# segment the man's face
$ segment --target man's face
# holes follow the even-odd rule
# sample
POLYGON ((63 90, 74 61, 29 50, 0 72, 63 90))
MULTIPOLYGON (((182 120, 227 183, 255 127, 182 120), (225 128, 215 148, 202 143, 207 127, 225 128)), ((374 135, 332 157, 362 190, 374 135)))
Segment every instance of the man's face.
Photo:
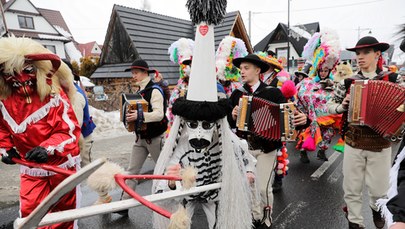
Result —
POLYGON ((199 151, 205 148, 206 148, 211 144, 214 131, 215 127, 215 122, 203 121, 190 120, 186 120, 186 126, 189 137, 189 142, 192 147, 199 151))
POLYGON ((243 84, 244 83, 254 83, 259 80, 260 68, 253 64, 248 62, 242 62, 240 66, 240 70, 243 84))
POLYGON ((377 64, 378 59, 381 54, 381 52, 379 51, 375 51, 371 48, 362 48, 364 49, 360 49, 356 50, 356 56, 358 65, 360 68, 361 69, 368 69, 368 68, 376 66, 377 64))
POLYGON ((133 69, 131 70, 132 76, 132 77, 135 81, 136 82, 140 82, 147 77, 148 77, 148 75, 147 71, 140 69, 133 69))

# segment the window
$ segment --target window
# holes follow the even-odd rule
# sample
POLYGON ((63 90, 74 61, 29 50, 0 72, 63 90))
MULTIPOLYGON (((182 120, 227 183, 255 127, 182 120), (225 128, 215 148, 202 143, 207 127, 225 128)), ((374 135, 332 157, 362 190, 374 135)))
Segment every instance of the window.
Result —
POLYGON ((56 54, 56 47, 53 45, 45 45, 43 46, 52 52, 52 53, 56 54))
POLYGON ((34 22, 32 17, 22 16, 18 16, 18 20, 19 22, 20 28, 29 29, 34 29, 34 22))

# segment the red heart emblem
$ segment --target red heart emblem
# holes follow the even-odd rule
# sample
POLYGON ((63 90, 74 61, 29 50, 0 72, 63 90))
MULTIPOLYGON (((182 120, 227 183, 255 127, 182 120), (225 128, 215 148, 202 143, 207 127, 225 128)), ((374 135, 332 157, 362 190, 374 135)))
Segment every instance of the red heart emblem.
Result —
POLYGON ((209 29, 208 25, 202 25, 199 27, 199 31, 202 36, 204 36, 208 33, 208 29, 209 29))

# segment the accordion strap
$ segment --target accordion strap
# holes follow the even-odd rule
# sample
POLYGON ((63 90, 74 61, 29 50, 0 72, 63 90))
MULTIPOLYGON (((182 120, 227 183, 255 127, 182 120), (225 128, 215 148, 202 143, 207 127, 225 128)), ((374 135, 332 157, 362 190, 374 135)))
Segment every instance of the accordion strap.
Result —
POLYGON ((345 138, 346 143, 352 147, 355 148, 366 150, 379 152, 383 149, 391 146, 391 145, 390 141, 384 138, 370 128, 366 126, 357 126, 349 125, 348 130, 346 133, 345 138))

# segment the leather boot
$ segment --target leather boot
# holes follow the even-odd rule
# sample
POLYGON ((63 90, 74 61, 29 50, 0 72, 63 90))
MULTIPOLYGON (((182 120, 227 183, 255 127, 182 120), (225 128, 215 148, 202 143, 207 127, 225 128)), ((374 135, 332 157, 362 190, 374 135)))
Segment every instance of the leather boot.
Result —
POLYGON ((375 226, 380 229, 384 227, 385 223, 385 219, 384 219, 379 211, 376 211, 372 209, 373 221, 375 226))
POLYGON ((349 221, 349 229, 364 229, 366 228, 358 224, 353 223, 349 221))
POLYGON ((306 151, 300 151, 300 161, 303 163, 310 163, 310 160, 309 159, 306 151))
POLYGON ((317 156, 318 160, 328 161, 328 159, 325 154, 325 150, 320 150, 317 152, 317 156))

